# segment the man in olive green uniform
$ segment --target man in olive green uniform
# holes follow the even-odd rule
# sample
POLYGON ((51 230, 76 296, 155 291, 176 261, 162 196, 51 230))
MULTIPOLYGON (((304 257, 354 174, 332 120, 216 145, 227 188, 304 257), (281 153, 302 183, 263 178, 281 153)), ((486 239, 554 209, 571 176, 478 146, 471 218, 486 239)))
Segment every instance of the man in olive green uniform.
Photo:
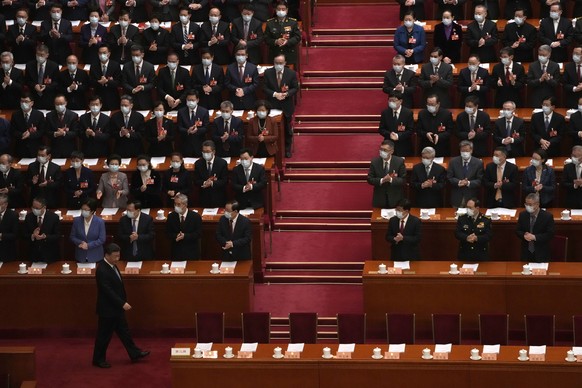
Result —
POLYGON ((288 64, 292 64, 297 67, 301 38, 301 32, 298 27, 298 23, 296 19, 287 16, 288 8, 286 2, 278 1, 276 8, 276 17, 272 18, 267 21, 265 33, 265 40, 269 48, 269 62, 272 63, 275 57, 281 54, 285 55, 288 64))
POLYGON ((479 200, 475 198, 468 200, 466 205, 467 209, 467 214, 459 215, 455 235, 459 242, 458 260, 465 261, 489 261, 489 242, 492 235, 491 224, 491 220, 487 217, 479 212, 479 200))

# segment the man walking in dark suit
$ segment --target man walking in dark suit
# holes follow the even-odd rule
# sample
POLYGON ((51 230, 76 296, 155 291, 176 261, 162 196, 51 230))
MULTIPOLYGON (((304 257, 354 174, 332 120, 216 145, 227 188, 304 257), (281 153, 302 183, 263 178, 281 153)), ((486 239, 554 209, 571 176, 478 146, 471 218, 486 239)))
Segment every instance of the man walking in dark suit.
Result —
POLYGON ((457 138, 461 140, 470 140, 473 144, 473 155, 477 157, 482 157, 490 154, 489 146, 488 142, 491 135, 490 126, 490 117, 487 112, 480 110, 480 101, 477 96, 471 95, 465 99, 465 111, 460 113, 457 117, 456 122, 456 126, 457 138))
POLYGON ((207 109, 212 109, 216 110, 220 108, 220 104, 222 101, 222 91, 224 87, 224 72, 221 66, 213 63, 213 56, 207 48, 201 50, 202 63, 195 66, 192 72, 192 80, 193 88, 199 93, 199 105, 207 109))
POLYGON ((530 63, 527 75, 527 83, 530 106, 537 108, 541 105, 544 98, 555 95, 560 81, 560 69, 559 64, 549 59, 552 51, 551 46, 543 45, 538 48, 538 60, 530 63))
POLYGON ((98 326, 94 349, 92 362, 94 366, 101 368, 110 368, 111 366, 106 360, 106 354, 109 343, 114 332, 116 333, 124 346, 131 360, 134 362, 149 355, 151 352, 142 350, 136 346, 130 334, 124 311, 129 311, 132 307, 127 301, 127 297, 120 271, 116 265, 120 258, 120 247, 116 244, 108 244, 105 249, 105 259, 98 264, 95 275, 97 284, 97 301, 96 310, 98 317, 98 326))
POLYGON ((209 120, 208 110, 198 104, 198 91, 191 89, 186 94, 186 106, 178 110, 178 128, 181 138, 181 151, 184 156, 188 156, 201 157, 201 149, 208 130, 209 120))
POLYGON ((462 140, 459 145, 461 155, 453 158, 450 160, 447 173, 448 180, 451 185, 451 206, 456 208, 465 207, 466 201, 479 195, 483 173, 483 162, 479 159, 472 157, 473 146, 471 141, 462 140))
POLYGON ((468 200, 466 205, 467 213, 459 216, 457 222, 455 236, 459 241, 458 260, 463 261, 489 261, 489 242, 492 236, 491 224, 491 220, 479 211, 480 203, 475 197, 468 200))
POLYGON ((195 162, 194 175, 194 185, 199 188, 199 200, 197 205, 201 207, 208 208, 224 207, 226 200, 226 187, 228 180, 228 165, 226 161, 216 155, 215 143, 210 140, 206 140, 202 145, 202 157, 195 162))
POLYGON ((511 47, 505 47, 500 50, 500 56, 501 62, 496 64, 493 68, 491 79, 491 86, 497 89, 494 107, 501 108, 505 101, 513 101, 517 107, 521 107, 521 100, 520 93, 526 82, 526 76, 524 67, 520 64, 513 61, 514 52, 511 47))
POLYGON ((252 225, 250 220, 239 213, 240 207, 236 201, 226 202, 224 214, 219 220, 216 234, 216 238, 222 250, 222 261, 228 261, 251 260, 252 225))
POLYGON ((514 115, 516 107, 515 103, 512 101, 506 101, 503 105, 501 117, 496 120, 494 124, 493 140, 496 146, 503 146, 506 150, 509 157, 523 156, 524 154, 525 135, 524 120, 514 115))
POLYGON ((291 151, 293 139, 293 133, 292 122, 295 109, 295 101, 294 99, 299 87, 296 72, 286 66, 286 58, 282 55, 278 55, 274 60, 274 66, 266 70, 263 77, 264 83, 264 89, 265 95, 270 104, 272 109, 280 109, 283 113, 285 136, 285 145, 286 157, 291 157, 291 151))
POLYGON ((8 194, 0 193, 0 262, 6 262, 15 261, 18 259, 16 249, 16 243, 18 236, 18 216, 15 211, 8 208, 9 204, 8 194))
POLYGON ((372 205, 379 208, 394 208, 399 201, 403 198, 403 188, 405 183, 406 173, 406 169, 402 158, 394 155, 394 144, 388 140, 384 140, 380 147, 379 156, 373 159, 370 166, 367 179, 368 184, 374 186, 372 205))
POLYGON ((230 99, 233 104, 235 110, 249 110, 254 109, 256 100, 255 92, 259 85, 257 66, 247 61, 247 55, 246 48, 238 46, 235 50, 235 55, 236 61, 228 66, 226 70, 225 83, 225 87, 230 91, 230 99))
POLYGON ((231 54, 229 49, 230 39, 230 24, 221 20, 221 13, 219 8, 214 7, 210 9, 209 16, 209 21, 203 22, 200 28, 199 41, 201 47, 207 47, 213 54, 215 62, 220 65, 228 65, 231 61, 231 54))
POLYGON ((556 62, 566 62, 568 58, 568 48, 574 36, 574 31, 572 23, 569 19, 562 17, 562 7, 560 3, 551 4, 550 11, 550 15, 541 19, 539 27, 539 42, 543 45, 549 45, 552 49, 551 59, 556 62))
POLYGON ((250 62, 256 64, 262 64, 261 45, 264 40, 264 36, 262 26, 262 22, 254 17, 254 6, 250 3, 245 3, 242 8, 241 17, 237 18, 232 21, 231 40, 235 48, 240 45, 246 47, 250 62))
POLYGON ((53 59, 60 65, 65 65, 67 57, 72 54, 70 44, 73 39, 72 25, 70 21, 62 18, 63 6, 58 2, 54 2, 51 8, 51 20, 44 20, 41 25, 40 32, 40 39, 49 49, 53 55, 53 59))
POLYGON ((142 212, 141 209, 142 207, 140 201, 128 201, 126 208, 126 215, 122 217, 119 222, 118 239, 123 247, 121 257, 126 261, 154 260, 154 241, 155 235, 153 219, 150 215, 142 212))
POLYGON ((150 63, 143 60, 144 50, 142 46, 135 45, 131 47, 132 63, 126 63, 122 71, 122 85, 125 92, 133 97, 135 110, 149 110, 153 109, 152 91, 156 77, 154 66, 150 63))
POLYGON ((61 173, 60 166, 51 161, 51 150, 49 146, 39 146, 37 154, 37 160, 28 166, 28 184, 30 188, 30 194, 32 198, 39 197, 45 198, 47 207, 53 209, 59 207, 59 203, 61 186, 61 173))
POLYGON ((551 157, 560 155, 560 145, 562 137, 565 133, 566 129, 565 119, 563 115, 555 111, 557 101, 556 97, 551 94, 542 99, 542 112, 534 113, 531 117, 531 134, 535 144, 547 152, 547 156, 551 157))
POLYGON ((474 19, 476 19, 467 26, 467 32, 465 36, 466 42, 470 49, 471 53, 479 56, 483 62, 487 63, 496 61, 496 57, 494 48, 498 41, 498 33, 496 23, 488 19, 488 13, 487 8, 483 5, 479 5, 475 6, 474 19))
POLYGON ((507 157, 508 153, 505 147, 501 146, 496 148, 493 154, 493 161, 486 166, 483 178, 483 182, 486 192, 486 204, 488 208, 494 208, 498 207, 507 208, 515 208, 517 203, 519 184, 518 169, 516 165, 507 161, 507 157))
POLYGON ((171 260, 200 260, 200 239, 202 228, 202 220, 200 216, 197 212, 188 209, 188 197, 183 194, 179 194, 174 197, 174 211, 169 214, 166 224, 166 232, 168 237, 172 243, 172 247, 171 260))
POLYGON ((267 184, 264 167, 256 163, 253 163, 253 154, 250 149, 244 148, 240 150, 240 164, 234 168, 232 178, 232 187, 238 203, 241 208, 250 208, 257 209, 264 207, 263 191, 267 184))
POLYGON ((385 71, 383 83, 383 92, 389 95, 394 91, 401 93, 403 97, 403 101, 402 105, 409 109, 413 109, 414 92, 415 94, 418 80, 414 71, 404 68, 405 62, 405 58, 399 54, 394 56, 392 64, 393 64, 392 69, 385 71))
POLYGON ((421 237, 421 223, 420 219, 410 214, 411 204, 408 199, 403 198, 398 203, 396 207, 396 215, 389 220, 388 229, 386 236, 386 240, 391 244, 391 253, 390 260, 397 261, 417 260, 420 259, 419 248, 421 237))
POLYGON ((572 148, 571 157, 572 162, 565 165, 562 176, 562 187, 564 187, 566 192, 566 207, 576 209, 582 209, 582 145, 576 145, 572 148))
POLYGON ((392 91, 389 97, 389 107, 382 112, 379 127, 379 133, 383 136, 385 140, 391 140, 395 146, 395 155, 404 157, 413 155, 414 151, 412 136, 414 132, 414 119, 412 111, 403 105, 403 96, 400 92, 392 91))
POLYGON ((516 232, 521 241, 521 260, 528 262, 549 262, 551 259, 551 242, 554 236, 555 225, 553 215, 540 208, 540 201, 538 193, 529 193, 525 199, 525 204, 526 210, 521 212, 518 217, 516 232))
POLYGON ((101 97, 101 101, 103 106, 103 110, 107 111, 119 109, 119 98, 118 87, 121 83, 121 68, 118 62, 116 62, 110 59, 111 53, 108 46, 103 46, 98 49, 99 62, 92 64, 89 75, 91 84, 94 89, 95 94, 101 97))
POLYGON ((35 262, 43 262, 52 263, 60 259, 60 241, 61 237, 60 224, 60 220, 58 216, 52 212, 47 210, 47 204, 44 198, 40 197, 35 197, 32 202, 32 211, 27 214, 24 221, 24 231, 23 235, 28 247, 28 260, 35 262))
POLYGON ((419 84, 424 91, 425 99, 433 95, 437 96, 443 108, 451 108, 452 106, 449 89, 453 84, 452 65, 443 62, 443 53, 441 49, 437 47, 434 47, 430 54, 430 63, 422 64, 419 84))
POLYGON ((157 87, 158 95, 163 101, 166 110, 177 110, 186 105, 186 94, 191 88, 191 79, 189 71, 179 65, 179 60, 177 54, 172 53, 167 56, 167 66, 159 70, 157 80, 157 87))
POLYGON ((430 147, 425 147, 421 152, 422 162, 413 166, 411 184, 415 193, 415 207, 426 208, 436 208, 443 207, 443 192, 446 182, 446 171, 443 166, 434 162, 435 154, 434 148, 430 147))

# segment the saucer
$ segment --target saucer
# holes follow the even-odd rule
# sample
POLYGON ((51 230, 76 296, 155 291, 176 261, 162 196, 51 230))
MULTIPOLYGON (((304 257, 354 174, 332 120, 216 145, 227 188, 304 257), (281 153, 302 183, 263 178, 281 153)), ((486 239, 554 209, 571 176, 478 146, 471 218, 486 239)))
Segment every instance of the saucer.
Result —
POLYGON ((422 217, 421 215, 420 219, 425 220, 429 220, 430 218, 430 216, 422 217))
POLYGON ((456 275, 460 273, 461 272, 457 270, 458 271, 453 272, 451 271, 447 272, 452 275, 456 275))
POLYGON ((333 355, 328 356, 322 355, 322 358, 325 359, 332 359, 333 357, 333 355))
POLYGON ((216 271, 214 271, 210 270, 210 273, 213 274, 220 274, 220 270, 216 271))
POLYGON ((427 356, 421 356, 422 359, 428 360, 433 359, 433 356, 431 355, 427 356))
POLYGON ((523 359, 519 357, 518 358, 517 357, 518 361, 528 361, 529 359, 529 357, 527 357, 524 359, 523 359))
POLYGON ((473 360, 478 361, 476 360, 481 360, 482 358, 481 356, 473 357, 471 355, 470 359, 473 360))
POLYGON ((502 218, 498 216, 496 217, 491 217, 491 220, 496 220, 494 221, 499 220, 502 218))
POLYGON ((378 271, 378 274, 387 274, 388 273, 387 269, 386 271, 378 271))
POLYGON ((277 355, 273 354, 272 357, 276 359, 280 359, 285 357, 284 356, 282 353, 281 355, 277 355))
POLYGON ((571 217, 565 218, 561 217, 561 220, 567 221, 571 220, 571 217))
POLYGON ((532 273, 533 272, 526 273, 522 271, 521 274, 527 276, 531 275, 532 273))
POLYGON ((565 358, 565 361, 570 362, 575 362, 578 360, 575 358, 572 360, 571 360, 567 358, 565 358))
POLYGON ((72 270, 67 271, 65 272, 66 271, 61 271, 61 274, 68 274, 72 273, 72 270))
POLYGON ((163 218, 156 217, 156 220, 164 220, 167 218, 165 217, 161 217, 163 218))
POLYGON ((377 355, 379 356, 372 355, 372 358, 375 359, 381 359, 384 357, 381 355, 377 355))
POLYGON ((198 359, 204 358, 203 357, 202 353, 201 355, 198 356, 194 355, 191 357, 198 359))
POLYGON ((160 273, 163 274, 168 274, 172 272, 170 270, 166 271, 161 270, 160 273))
POLYGON ((28 270, 27 270, 23 272, 19 271, 16 272, 19 274, 27 274, 28 272, 28 270))
POLYGON ((235 354, 229 354, 231 355, 224 354, 223 357, 228 359, 236 357, 233 355, 235 354))

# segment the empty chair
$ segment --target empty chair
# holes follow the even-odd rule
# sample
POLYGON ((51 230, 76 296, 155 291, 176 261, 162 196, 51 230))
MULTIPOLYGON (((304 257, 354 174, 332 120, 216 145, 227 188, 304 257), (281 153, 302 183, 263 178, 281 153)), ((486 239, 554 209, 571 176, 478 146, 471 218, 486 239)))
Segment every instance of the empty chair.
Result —
POLYGON ((366 337, 366 313, 362 314, 337 314, 338 340, 340 344, 351 343, 364 344, 366 337))
POLYGON ((508 314, 479 314, 479 329, 481 344, 486 345, 491 345, 498 344, 504 346, 508 344, 508 321, 509 317, 508 314))
POLYGON ((201 343, 224 343, 224 313, 198 312, 195 315, 196 325, 197 341, 201 343))
POLYGON ((314 344, 317 340, 317 313, 289 313, 290 343, 305 343, 314 344))
POLYGON ((582 316, 578 315, 577 316, 573 316, 573 332, 574 342, 573 346, 582 346, 582 316))
POLYGON ((450 343, 456 345, 461 344, 461 314, 432 314, 433 338, 435 344, 443 344, 450 343))
POLYGON ((567 261, 568 241, 568 237, 565 236, 555 235, 552 240, 551 245, 551 260, 558 262, 563 262, 567 261))
POLYGON ((250 312, 246 313, 242 313, 242 325, 243 343, 270 343, 270 321, 271 317, 270 313, 264 312, 250 312))
POLYGON ((524 315, 525 321, 526 343, 529 346, 542 346, 540 345, 554 346, 555 342, 554 332, 555 326, 555 315, 524 315))
POLYGON ((387 342, 390 344, 399 344, 403 343, 408 344, 415 344, 415 314, 386 314, 387 342))

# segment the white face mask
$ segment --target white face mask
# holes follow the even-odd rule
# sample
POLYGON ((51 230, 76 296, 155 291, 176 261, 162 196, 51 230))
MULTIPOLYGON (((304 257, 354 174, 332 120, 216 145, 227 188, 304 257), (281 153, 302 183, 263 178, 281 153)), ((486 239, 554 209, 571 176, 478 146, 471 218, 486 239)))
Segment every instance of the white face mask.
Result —
POLYGON ((82 217, 85 218, 89 218, 91 215, 92 214, 91 211, 87 210, 82 210, 81 213, 82 217))
POLYGON ((9 165, 5 164, 0 164, 0 172, 5 173, 8 171, 9 171, 9 165))
POLYGON ((250 14, 252 15, 244 14, 242 16, 243 21, 248 22, 250 22, 253 16, 254 15, 250 14))
POLYGON ((482 15, 475 14, 474 17, 475 21, 479 22, 477 23, 482 23, 484 21, 485 17, 482 15))
POLYGON ((135 65, 136 63, 136 65, 141 63, 142 61, 142 57, 140 56, 132 56, 132 60, 135 65))
POLYGON ((213 24, 217 24, 219 22, 220 18, 221 17, 214 16, 210 16, 209 19, 210 23, 213 24))
POLYGON ((181 215, 183 211, 181 206, 176 206, 175 205, 174 210, 176 213, 181 215))
POLYGON ((42 164, 48 163, 47 162, 48 158, 45 156, 37 156, 37 161, 42 164))
POLYGON ((462 158, 462 159, 466 161, 470 159, 471 157, 471 152, 462 152, 460 153, 462 158))
POLYGON ((422 164, 426 167, 430 166, 433 161, 433 159, 427 158, 422 158, 422 164))
POLYGON ((174 169, 179 169, 181 167, 182 163, 178 161, 179 162, 171 162, 171 167, 174 169))
POLYGON ((59 113, 61 114, 65 112, 66 108, 66 106, 64 105, 55 105, 55 110, 59 113))
POLYGON ((202 64, 205 66, 210 66, 212 65, 212 61, 211 59, 203 58, 202 60, 202 64))
POLYGON ((17 18, 17 24, 20 26, 24 26, 26 23, 27 19, 23 18, 17 18))
POLYGON ((390 101, 389 100, 389 104, 388 104, 390 109, 395 110, 399 107, 398 106, 396 102, 390 101))
POLYGON ((535 167, 539 167, 541 164, 541 162, 537 160, 533 159, 531 159, 530 162, 531 165, 535 167))
POLYGON ((497 156, 493 156, 493 163, 497 165, 500 165, 501 163, 501 161, 499 157, 497 156))
POLYGON ((508 119, 513 117, 513 111, 511 110, 503 110, 503 113, 504 117, 508 119))
POLYGON ((574 54, 572 57, 572 58, 575 63, 579 63, 582 59, 582 56, 574 54))
POLYGON ((445 26, 448 26, 452 24, 452 19, 450 18, 443 18, 442 21, 445 26))
POLYGON ((437 107, 436 106, 428 105, 427 104, 427 109, 430 114, 431 112, 431 114, 436 112, 437 111, 437 107))
POLYGON ((548 106, 542 106, 542 110, 545 114, 549 114, 552 110, 552 108, 548 106))
POLYGON ((197 101, 194 101, 191 100, 187 101, 187 107, 191 109, 195 109, 197 106, 197 101))
POLYGON ((510 64, 511 62, 510 58, 504 57, 502 58, 501 59, 502 64, 506 66, 510 64))
POLYGON ((183 24, 187 24, 189 21, 189 16, 181 15, 179 17, 181 23, 183 24))
POLYGON ((530 205, 525 205, 525 208, 527 212, 531 214, 535 212, 535 207, 530 205))
POLYGON ((37 217, 41 216, 42 212, 42 209, 37 209, 33 208, 32 211, 33 214, 37 217))
POLYGON ((476 209, 471 209, 467 208, 467 215, 470 217, 474 217, 476 213, 475 210, 476 209))
POLYGON ((22 110, 27 112, 28 110, 29 112, 31 105, 30 107, 30 103, 21 103, 20 105, 22 110))
POLYGON ((134 212, 126 211, 126 216, 130 219, 135 219, 136 217, 136 212, 134 212))
POLYGON ((476 72, 478 70, 479 66, 477 65, 469 65, 468 67, 471 72, 476 72))
POLYGON ((267 116, 267 112, 265 111, 257 111, 257 116, 261 119, 265 119, 267 116))
POLYGON ((277 10, 276 13, 277 17, 282 18, 286 17, 287 13, 287 11, 281 10, 277 10))
POLYGON ((99 19, 98 17, 90 17, 90 19, 89 19, 91 24, 96 25, 98 23, 99 19))
POLYGON ((581 113, 582 111, 582 105, 578 105, 578 109, 581 113))
POLYGON ((524 18, 520 17, 514 17, 514 22, 518 25, 522 25, 524 22, 524 18))
POLYGON ((92 113, 96 114, 100 113, 101 107, 97 105, 94 105, 90 106, 90 109, 92 113))
POLYGON ((122 20, 124 21, 119 21, 120 26, 124 28, 128 27, 129 23, 130 22, 126 21, 122 20))
POLYGON ((55 21, 59 21, 61 18, 61 13, 59 12, 52 12, 51 14, 51 18, 55 21))
POLYGON ((44 64, 46 62, 46 58, 41 56, 36 56, 36 59, 39 64, 44 64))
POLYGON ((237 55, 236 58, 237 63, 240 64, 244 64, 246 61, 246 56, 242 55, 237 55))
POLYGON ((467 107, 465 107, 465 111, 468 115, 472 115, 474 112, 473 108, 467 107))
POLYGON ((130 110, 130 108, 126 106, 121 106, 121 109, 120 107, 121 112, 125 115, 129 114, 130 110))
POLYGON ((550 12, 549 15, 551 19, 555 20, 559 19, 560 15, 559 12, 550 12))
POLYGON ((252 160, 244 159, 242 161, 241 159, 241 164, 243 167, 243 168, 247 169, 251 166, 252 162, 252 160))
POLYGON ((414 24, 414 22, 412 21, 406 20, 408 21, 404 21, 404 26, 408 28, 411 28, 414 24))
POLYGON ((109 58, 107 54, 99 54, 99 58, 101 62, 105 63, 107 62, 109 58))
POLYGON ((548 57, 540 55, 538 57, 539 62, 543 64, 546 64, 548 61, 548 57))
POLYGON ((212 152, 208 152, 206 153, 202 153, 204 160, 207 161, 207 162, 212 160, 213 158, 213 154, 212 152))
POLYGON ((387 159, 389 155, 388 152, 384 151, 385 150, 380 150, 379 152, 379 156, 383 159, 387 159))
POLYGON ((440 59, 439 58, 431 57, 430 58, 430 62, 435 66, 439 64, 440 63, 440 59))
POLYGON ((571 158, 573 164, 576 165, 580 164, 580 159, 579 159, 572 155, 571 158))
POLYGON ((164 111, 157 110, 153 112, 155 113, 154 114, 156 118, 162 118, 164 115, 164 111))
POLYGON ((77 64, 67 64, 67 66, 68 70, 72 73, 76 72, 77 68, 77 64))
POLYGON ((232 218, 232 212, 225 211, 224 214, 224 215, 227 220, 231 220, 232 218))
POLYGON ((82 164, 81 162, 72 162, 71 165, 74 169, 78 169, 81 168, 82 164))
POLYGON ((114 172, 118 172, 120 168, 120 166, 118 165, 109 164, 108 167, 109 171, 114 172))
POLYGON ((167 65, 170 70, 176 70, 176 69, 178 65, 178 63, 174 62, 168 62, 167 65))
POLYGON ((229 112, 221 112, 221 117, 225 120, 230 120, 231 116, 231 113, 229 112))
POLYGON ((138 165, 137 168, 140 172, 147 172, 149 168, 147 165, 138 165))
POLYGON ((403 212, 397 210, 396 209, 395 214, 398 219, 403 219, 404 217, 404 216, 403 212))
POLYGON ((274 67, 276 71, 276 72, 280 72, 284 70, 284 65, 280 64, 275 64, 274 67))
POLYGON ((393 65, 393 69, 397 74, 398 72, 398 74, 402 72, 403 68, 403 66, 399 65, 393 65))

